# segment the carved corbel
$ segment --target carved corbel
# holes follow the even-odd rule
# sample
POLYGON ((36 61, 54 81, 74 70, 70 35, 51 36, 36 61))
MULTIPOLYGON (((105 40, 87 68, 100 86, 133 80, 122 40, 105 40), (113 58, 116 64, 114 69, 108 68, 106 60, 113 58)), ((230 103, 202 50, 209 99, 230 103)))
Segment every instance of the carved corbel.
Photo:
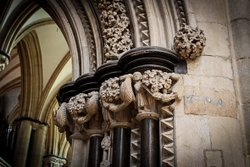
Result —
POLYGON ((193 60, 201 56, 203 50, 206 44, 206 38, 204 32, 197 27, 195 28, 193 28, 189 25, 184 24, 176 34, 174 38, 174 48, 181 58, 187 60, 193 60))
POLYGON ((67 105, 68 112, 70 113, 72 119, 77 131, 84 132, 86 136, 97 135, 101 135, 103 131, 102 128, 102 116, 100 112, 99 97, 99 93, 95 91, 94 91, 87 94, 83 93, 81 93, 75 96, 70 99, 67 105))
POLYGON ((173 102, 177 97, 177 93, 172 91, 172 86, 178 79, 177 75, 175 74, 171 74, 164 72, 160 70, 148 70, 142 73, 138 72, 133 73, 133 77, 134 89, 136 93, 136 104, 138 112, 137 117, 136 115, 137 120, 141 121, 142 119, 147 118, 158 119, 160 116, 158 110, 160 102, 161 103, 169 104, 173 102))
POLYGON ((111 78, 103 82, 101 87, 100 88, 100 92, 101 100, 104 110, 103 109, 104 120, 109 124, 111 128, 118 126, 123 127, 130 127, 131 125, 131 109, 130 105, 135 99, 135 98, 132 86, 132 74, 129 74, 118 77, 111 78))
POLYGON ((71 97, 68 103, 67 104, 67 110, 70 115, 72 120, 73 120, 73 127, 74 127, 73 131, 76 132, 80 132, 82 128, 81 128, 83 124, 83 118, 86 114, 86 100, 87 94, 81 93, 78 94, 78 95, 71 97))
POLYGON ((67 103, 65 102, 63 102, 60 106, 56 112, 54 116, 54 120, 55 124, 58 128, 61 133, 65 131, 67 127, 71 127, 69 121, 68 122, 67 111, 67 103))

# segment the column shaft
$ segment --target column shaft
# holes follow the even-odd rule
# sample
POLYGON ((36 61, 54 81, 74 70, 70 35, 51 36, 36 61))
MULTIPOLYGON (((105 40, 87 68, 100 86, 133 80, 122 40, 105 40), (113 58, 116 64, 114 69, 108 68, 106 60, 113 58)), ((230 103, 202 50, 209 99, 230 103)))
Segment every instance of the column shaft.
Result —
POLYGON ((102 153, 101 142, 103 137, 99 136, 92 136, 90 139, 89 157, 89 161, 88 166, 91 167, 99 167, 102 159, 102 153))
POLYGON ((83 167, 87 166, 88 160, 88 145, 87 141, 85 141, 80 138, 72 138, 72 152, 71 163, 71 167, 83 167))
POLYGON ((39 125, 39 129, 38 127, 34 132, 34 137, 32 143, 32 148, 31 153, 32 151, 32 157, 28 157, 30 158, 30 166, 42 166, 42 161, 45 148, 45 142, 46 138, 47 128, 45 125, 39 125))
POLYGON ((112 166, 115 167, 128 167, 130 164, 130 141, 131 129, 127 128, 115 127, 114 130, 113 148, 113 155, 112 166))
POLYGON ((31 123, 28 121, 22 121, 19 129, 18 130, 18 134, 15 146, 15 149, 13 162, 13 166, 24 167, 26 166, 26 161, 29 147, 31 131, 32 129, 31 123))
POLYGON ((144 167, 155 167, 159 166, 160 159, 159 156, 159 124, 158 120, 150 119, 151 118, 146 118, 141 121, 141 166, 144 167))

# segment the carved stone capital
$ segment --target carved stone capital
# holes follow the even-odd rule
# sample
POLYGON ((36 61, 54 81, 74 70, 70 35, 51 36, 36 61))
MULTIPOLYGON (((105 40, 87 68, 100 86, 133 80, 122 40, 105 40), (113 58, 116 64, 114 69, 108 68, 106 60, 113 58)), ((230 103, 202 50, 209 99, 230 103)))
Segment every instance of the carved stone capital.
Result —
POLYGON ((70 99, 67 105, 68 112, 69 112, 73 120, 73 122, 79 131, 83 131, 85 134, 90 136, 103 133, 102 126, 103 119, 101 114, 99 102, 99 92, 95 91, 93 91, 87 94, 81 93, 75 96, 70 99))
POLYGON ((86 114, 86 100, 87 94, 81 93, 78 94, 78 95, 71 97, 68 103, 67 104, 67 109, 73 120, 73 123, 79 128, 82 124, 83 126, 83 122, 82 120, 83 118, 86 114))
POLYGON ((133 74, 133 78, 134 88, 136 96, 136 106, 138 110, 138 113, 136 117, 139 121, 146 118, 158 119, 159 118, 158 107, 158 102, 163 103, 171 103, 177 98, 177 94, 171 90, 174 83, 178 80, 178 76, 175 74, 173 74, 154 69, 152 70, 147 70, 142 73, 140 72, 134 72, 133 74))
POLYGON ((206 44, 206 38, 204 32, 196 27, 195 29, 190 26, 191 25, 186 25, 184 24, 177 33, 174 38, 174 47, 175 51, 179 54, 182 59, 186 59, 186 60, 190 59, 191 60, 195 59, 200 56, 201 56, 203 50, 206 44))
POLYGON ((100 88, 100 94, 101 100, 104 110, 103 109, 104 120, 108 122, 110 124, 111 128, 114 127, 120 126, 121 127, 128 127, 130 126, 131 116, 130 105, 135 99, 134 93, 132 87, 132 74, 128 74, 118 77, 111 78, 103 82, 100 88))

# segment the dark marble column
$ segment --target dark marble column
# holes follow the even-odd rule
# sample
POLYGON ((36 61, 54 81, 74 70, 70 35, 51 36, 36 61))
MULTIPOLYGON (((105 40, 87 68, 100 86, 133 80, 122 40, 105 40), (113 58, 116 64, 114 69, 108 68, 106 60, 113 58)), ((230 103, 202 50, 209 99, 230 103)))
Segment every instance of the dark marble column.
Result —
POLYGON ((130 163, 130 140, 131 130, 130 128, 116 127, 112 130, 114 130, 113 147, 113 155, 112 166, 115 167, 128 167, 130 163))
POLYGON ((159 158, 159 121, 154 119, 148 118, 144 119, 143 119, 140 124, 141 124, 141 166, 146 167, 155 167, 159 166, 160 159, 159 158))

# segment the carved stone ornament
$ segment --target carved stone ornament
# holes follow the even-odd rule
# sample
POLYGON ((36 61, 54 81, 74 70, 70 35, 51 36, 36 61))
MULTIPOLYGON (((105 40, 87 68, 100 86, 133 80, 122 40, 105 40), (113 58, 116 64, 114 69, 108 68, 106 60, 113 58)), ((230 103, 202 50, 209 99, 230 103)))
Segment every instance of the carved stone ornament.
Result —
POLYGON ((112 148, 111 149, 112 142, 111 144, 112 139, 111 134, 106 132, 104 138, 102 139, 101 146, 103 150, 103 152, 102 161, 100 165, 102 167, 110 167, 111 165, 111 154, 112 150, 111 152, 112 148))
POLYGON ((126 75, 120 76, 120 78, 117 77, 111 78, 103 82, 100 88, 100 95, 103 107, 107 110, 103 113, 104 117, 103 115, 105 121, 110 122, 111 126, 121 124, 119 125, 129 126, 129 113, 125 113, 127 112, 126 110, 130 103, 135 100, 135 98, 132 87, 132 77, 131 73, 126 75))
POLYGON ((190 25, 186 25, 184 24, 177 33, 175 37, 174 38, 174 47, 175 51, 179 54, 182 59, 184 59, 188 60, 188 59, 192 60, 200 56, 201 56, 203 50, 206 44, 206 38, 204 33, 202 30, 198 29, 198 27, 194 29, 190 25))
POLYGON ((67 108, 66 110, 67 103, 64 102, 64 104, 63 102, 56 112, 55 116, 54 117, 55 125, 58 126, 60 132, 63 132, 65 127, 69 125, 67 117, 67 108))
POLYGON ((103 167, 110 167, 111 165, 111 164, 109 160, 105 160, 101 162, 100 166, 103 167))
POLYGON ((48 156, 44 159, 46 165, 47 164, 52 164, 56 166, 64 166, 62 165, 66 164, 66 160, 65 159, 53 156, 48 156))
POLYGON ((102 141, 101 143, 101 147, 105 150, 106 150, 110 149, 111 145, 111 140, 109 136, 105 136, 102 141))
POLYGON ((87 94, 81 93, 78 94, 78 95, 71 97, 67 105, 67 109, 71 116, 73 120, 78 126, 81 125, 83 125, 81 124, 85 122, 81 120, 84 118, 82 117, 86 116, 87 112, 86 111, 86 100, 87 94))
POLYGON ((147 118, 151 118, 155 119, 159 118, 159 114, 156 112, 155 103, 156 101, 160 101, 164 103, 167 103, 172 101, 176 99, 177 98, 177 94, 171 90, 174 81, 178 81, 178 77, 174 74, 163 72, 160 70, 146 70, 144 73, 138 72, 133 73, 134 88, 136 92, 136 102, 138 111, 137 118, 139 120, 141 120, 147 117, 147 118))
POLYGON ((110 60, 117 59, 117 55, 118 55, 128 50, 130 50, 133 45, 131 38, 131 34, 129 29, 130 23, 129 17, 127 17, 126 12, 126 8, 124 4, 123 0, 100 0, 98 3, 98 8, 100 12, 100 19, 102 26, 102 31, 104 43, 104 52, 105 58, 106 60, 110 60))
POLYGON ((67 105, 67 109, 71 116, 78 129, 78 130, 83 131, 87 134, 85 135, 91 135, 102 134, 103 131, 101 126, 102 120, 101 113, 99 113, 100 108, 99 103, 99 92, 95 91, 91 91, 93 92, 87 93, 89 94, 81 93, 75 96, 70 99, 67 105))
MULTIPOLYGON (((100 88, 100 94, 101 98, 104 102, 111 103, 115 102, 116 101, 120 100, 120 91, 119 78, 117 77, 113 77, 115 78, 111 78, 103 82, 100 88)), ((107 107, 109 106, 105 106, 103 107, 107 107)))

